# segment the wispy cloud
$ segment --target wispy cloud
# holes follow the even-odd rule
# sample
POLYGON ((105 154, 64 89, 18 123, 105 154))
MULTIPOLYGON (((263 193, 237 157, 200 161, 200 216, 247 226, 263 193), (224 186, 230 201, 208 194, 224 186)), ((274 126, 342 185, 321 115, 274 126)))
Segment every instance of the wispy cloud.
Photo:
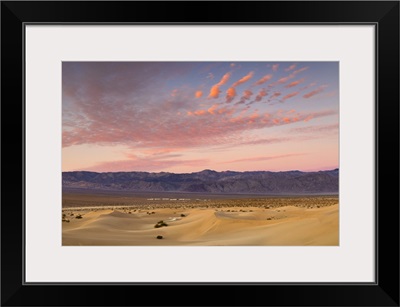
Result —
POLYGON ((249 72, 248 74, 237 81, 231 86, 236 87, 248 81, 253 77, 254 73, 255 72, 249 72))
POLYGON ((300 133, 304 133, 311 134, 320 133, 333 132, 338 133, 339 129, 339 125, 336 123, 337 124, 321 125, 315 125, 302 127, 292 128, 291 127, 290 132, 300 133))
POLYGON ((274 92, 269 99, 270 101, 280 96, 281 96, 282 93, 280 92, 274 92))
POLYGON ((304 78, 297 80, 290 83, 285 86, 285 88, 290 88, 298 85, 299 84, 303 83, 305 80, 304 78))
POLYGON ((268 81, 272 78, 272 74, 269 74, 262 77, 262 78, 255 82, 255 85, 261 85, 268 81))
POLYGON ((292 79, 297 75, 302 72, 308 69, 310 67, 304 67, 302 68, 301 68, 292 72, 292 73, 286 76, 281 78, 277 81, 269 85, 271 87, 273 87, 277 85, 283 84, 292 79))
POLYGON ((294 154, 288 154, 272 156, 262 156, 246 158, 239 159, 227 161, 222 163, 228 164, 231 163, 250 162, 263 161, 269 160, 286 158, 290 157, 306 155, 306 153, 296 153, 294 154))
POLYGON ((286 100, 296 96, 299 94, 299 91, 294 91, 296 92, 292 92, 284 96, 281 100, 282 102, 286 101, 286 100))
POLYGON ((303 95, 303 98, 307 98, 306 99, 318 94, 324 91, 324 89, 328 86, 326 85, 322 85, 320 86, 316 89, 303 95))
POLYGON ((132 158, 134 159, 115 161, 106 161, 98 163, 92 166, 84 169, 90 171, 104 172, 133 170, 138 171, 158 171, 169 168, 175 166, 187 166, 196 167, 202 169, 206 167, 209 162, 209 159, 194 159, 190 160, 178 159, 169 159, 147 158, 132 158))
POLYGON ((288 71, 294 70, 295 69, 297 65, 296 64, 292 64, 294 65, 291 65, 285 69, 286 73, 288 71))

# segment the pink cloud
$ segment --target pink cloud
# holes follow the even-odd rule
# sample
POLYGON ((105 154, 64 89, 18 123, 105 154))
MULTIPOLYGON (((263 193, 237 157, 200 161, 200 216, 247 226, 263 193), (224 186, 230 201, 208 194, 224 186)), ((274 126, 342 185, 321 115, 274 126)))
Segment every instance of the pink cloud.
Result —
POLYGON ((265 89, 261 89, 255 98, 255 102, 256 100, 257 102, 262 100, 262 98, 268 95, 267 91, 265 89))
POLYGON ((284 70, 286 71, 290 71, 296 68, 296 66, 298 65, 295 64, 291 65, 284 70))
POLYGON ((227 83, 230 77, 230 73, 226 73, 221 79, 218 83, 211 87, 210 92, 208 97, 211 98, 218 98, 220 93, 221 93, 220 88, 223 85, 227 83))
POLYGON ((277 81, 269 85, 271 87, 281 84, 285 83, 290 80, 294 78, 298 74, 308 69, 308 67, 304 67, 294 71, 289 75, 281 78, 277 81))
POLYGON ((229 87, 226 93, 226 102, 228 102, 228 103, 232 101, 236 96, 236 91, 234 87, 230 87, 230 89, 229 87))
MULTIPOLYGON (((105 113, 100 113, 99 121, 85 121, 86 126, 78 127, 70 127, 63 131, 63 147, 82 144, 118 144, 131 146, 150 147, 187 148, 203 146, 219 145, 229 143, 247 130, 271 127, 278 125, 290 124, 296 120, 309 121, 315 118, 335 114, 337 111, 293 113, 288 114, 280 112, 272 114, 255 113, 238 115, 235 108, 224 108, 211 107, 211 109, 205 110, 188 111, 188 116, 176 117, 175 112, 171 112, 167 109, 163 110, 158 109, 155 113, 150 109, 147 114, 142 112, 137 113, 128 113, 124 110, 112 109, 105 113), (291 122, 286 124, 283 120, 285 117, 290 118, 291 122), (215 121, 215 115, 219 117, 215 121), (154 113, 160 115, 155 117, 154 113)), ((95 109, 89 110, 95 114, 95 109)))
POLYGON ((251 79, 254 73, 253 72, 249 72, 248 74, 240 79, 234 83, 232 85, 227 91, 226 94, 226 102, 228 103, 232 102, 232 101, 236 96, 237 95, 235 87, 236 87, 246 82, 251 79))
POLYGON ((303 78, 292 82, 285 86, 285 88, 290 88, 296 86, 301 83, 304 82, 305 79, 303 78))
POLYGON ((194 159, 190 160, 178 159, 160 159, 151 157, 149 158, 135 158, 127 160, 113 161, 108 161, 99 163, 91 167, 84 169, 90 171, 102 172, 117 171, 158 171, 172 167, 177 166, 187 166, 203 168, 209 163, 209 159, 194 159))
POLYGON ((203 92, 199 90, 195 92, 195 97, 197 98, 201 98, 203 94, 203 92))
POLYGON ((270 100, 271 100, 280 96, 281 94, 281 92, 275 92, 271 95, 270 100))
MULTIPOLYGON (((184 150, 181 148, 161 148, 163 149, 158 148, 154 148, 152 149, 148 149, 143 151, 143 153, 149 156, 161 156, 165 157, 167 154, 169 158, 171 156, 170 154, 174 152, 178 152, 184 150)), ((131 159, 139 158, 138 157, 138 156, 134 154, 130 153, 127 153, 126 156, 131 159)), ((176 156, 178 155, 173 155, 176 156)))
POLYGON ((195 115, 199 115, 199 116, 207 114, 207 111, 205 110, 198 110, 194 112, 195 115))
POLYGON ((291 132, 304 133, 309 133, 313 134, 320 133, 329 133, 333 132, 334 133, 338 133, 339 131, 339 124, 331 124, 327 125, 318 125, 302 127, 293 128, 290 130, 291 132))
POLYGON ((291 98, 294 97, 299 94, 299 91, 295 91, 297 92, 293 92, 288 94, 283 97, 281 101, 283 102, 286 101, 286 100, 291 98))
POLYGON ((317 88, 317 89, 307 93, 304 96, 303 94, 303 98, 309 98, 320 93, 324 91, 324 89, 328 86, 326 85, 321 85, 321 86, 317 88))
POLYGON ((207 111, 209 112, 207 113, 214 114, 216 113, 216 108, 217 110, 218 106, 219 105, 216 104, 212 105, 207 111))
POLYGON ((222 163, 230 163, 249 162, 264 161, 269 160, 285 158, 289 157, 305 155, 305 153, 297 153, 293 154, 288 154, 272 156, 262 156, 247 158, 232 160, 224 162, 222 163))
POLYGON ((298 75, 297 74, 306 70, 308 70, 309 67, 304 67, 302 68, 301 68, 293 72, 294 75, 298 75))
POLYGON ((272 66, 272 70, 275 72, 278 70, 279 64, 273 64, 272 66))
POLYGON ((248 74, 237 81, 232 85, 232 87, 236 87, 248 81, 252 78, 254 73, 253 72, 249 72, 248 74))
POLYGON ((256 80, 255 85, 261 85, 268 81, 272 78, 272 74, 267 74, 269 75, 266 75, 257 81, 256 80))
POLYGON ((239 102, 237 103, 245 103, 245 101, 250 99, 253 94, 254 93, 250 90, 245 90, 243 93, 243 94, 239 102))

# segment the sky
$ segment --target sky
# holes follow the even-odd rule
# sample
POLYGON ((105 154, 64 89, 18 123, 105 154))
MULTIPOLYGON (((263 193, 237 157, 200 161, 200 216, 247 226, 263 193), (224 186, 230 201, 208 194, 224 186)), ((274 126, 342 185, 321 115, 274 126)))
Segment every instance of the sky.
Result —
POLYGON ((101 172, 134 171, 188 173, 209 169, 220 171, 286 171, 290 170, 315 171, 338 168, 339 150, 339 62, 242 62, 229 61, 223 62, 62 62, 62 171, 83 170, 101 172))

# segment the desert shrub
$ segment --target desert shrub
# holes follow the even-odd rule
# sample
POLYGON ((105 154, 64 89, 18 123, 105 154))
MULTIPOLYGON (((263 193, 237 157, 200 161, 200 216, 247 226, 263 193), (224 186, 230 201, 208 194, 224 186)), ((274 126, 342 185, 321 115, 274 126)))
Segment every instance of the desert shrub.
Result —
POLYGON ((153 227, 155 228, 159 228, 164 226, 168 226, 168 224, 161 220, 162 221, 157 222, 157 224, 153 227))
POLYGON ((159 239, 163 239, 163 236, 159 235, 155 238, 159 239))
POLYGON ((184 214, 179 215, 182 217, 186 217, 186 215, 184 214))
POLYGON ((80 214, 75 217, 77 219, 82 219, 82 214, 81 216, 80 214))

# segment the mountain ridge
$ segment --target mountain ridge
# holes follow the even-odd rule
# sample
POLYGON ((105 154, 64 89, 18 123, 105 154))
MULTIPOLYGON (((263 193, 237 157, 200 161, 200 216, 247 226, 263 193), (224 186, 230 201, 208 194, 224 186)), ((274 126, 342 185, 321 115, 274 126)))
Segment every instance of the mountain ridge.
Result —
POLYGON ((273 172, 271 171, 249 171, 241 172, 228 170, 220 172, 208 169, 197 172, 189 173, 154 172, 105 172, 75 171, 62 173, 62 180, 63 188, 80 188, 98 190, 113 190, 147 192, 194 192, 223 194, 236 193, 278 194, 331 193, 337 193, 339 184, 339 168, 330 170, 310 172, 305 172, 297 170, 273 172))

